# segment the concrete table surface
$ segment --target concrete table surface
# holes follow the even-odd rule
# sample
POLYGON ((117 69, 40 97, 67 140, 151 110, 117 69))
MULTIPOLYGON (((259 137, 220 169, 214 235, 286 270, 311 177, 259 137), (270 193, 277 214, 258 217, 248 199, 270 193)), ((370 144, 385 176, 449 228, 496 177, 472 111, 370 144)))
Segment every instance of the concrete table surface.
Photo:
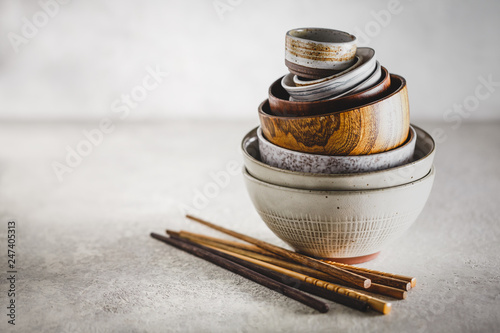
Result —
POLYGON ((112 133, 94 136, 94 144, 87 146, 85 132, 99 127, 93 123, 3 123, 0 127, 0 251, 0 286, 0 332, 352 332, 492 332, 500 328, 500 204, 500 123, 463 124, 456 129, 441 124, 416 123, 427 130, 441 133, 435 163, 437 173, 433 190, 424 211, 406 234, 386 248, 377 259, 361 266, 418 277, 418 283, 405 301, 394 301, 392 313, 384 317, 374 312, 362 313, 331 302, 330 312, 323 314, 216 266, 150 238, 150 231, 162 233, 166 229, 183 229, 215 235, 219 234, 182 218, 186 209, 219 224, 279 245, 285 245, 268 230, 255 211, 246 193, 241 174, 233 173, 243 165, 239 150, 240 140, 257 122, 205 122, 171 121, 162 123, 116 124, 112 133), (16 221, 16 326, 8 325, 7 224, 11 220, 16 221), (78 149, 86 155, 70 158, 71 167, 64 161, 73 149, 78 149), (59 182, 53 165, 66 166, 59 182))

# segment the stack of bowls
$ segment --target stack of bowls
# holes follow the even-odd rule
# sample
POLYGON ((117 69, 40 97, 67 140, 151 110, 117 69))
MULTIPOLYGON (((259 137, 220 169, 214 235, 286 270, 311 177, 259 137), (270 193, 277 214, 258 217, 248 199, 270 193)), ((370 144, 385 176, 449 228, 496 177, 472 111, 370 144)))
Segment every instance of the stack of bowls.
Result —
POLYGON ((287 31, 285 61, 290 73, 275 81, 269 88, 269 98, 259 105, 260 127, 253 129, 243 138, 242 147, 245 165, 244 176, 251 199, 260 216, 273 232, 297 251, 312 256, 351 264, 372 260, 392 240, 402 234, 417 219, 431 191, 435 173, 433 163, 435 144, 431 136, 421 128, 410 124, 406 80, 399 75, 391 74, 376 61, 374 49, 357 47, 355 36, 337 30, 314 28, 305 28, 287 31))

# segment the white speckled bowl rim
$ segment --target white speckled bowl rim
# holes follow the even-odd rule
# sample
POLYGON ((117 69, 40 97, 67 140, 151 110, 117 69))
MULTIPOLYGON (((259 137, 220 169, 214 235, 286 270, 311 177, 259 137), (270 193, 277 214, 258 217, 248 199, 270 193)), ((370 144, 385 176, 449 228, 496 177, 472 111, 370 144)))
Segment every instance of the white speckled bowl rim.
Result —
POLYGON ((350 190, 358 188, 371 189, 382 188, 399 185, 413 181, 417 175, 424 176, 429 170, 432 164, 436 149, 435 142, 431 135, 416 125, 411 124, 417 133, 416 148, 412 162, 396 167, 388 169, 370 172, 346 174, 333 174, 311 173, 299 172, 286 170, 270 166, 264 163, 260 159, 260 151, 258 150, 257 127, 246 134, 241 143, 241 149, 246 167, 253 176, 261 180, 274 182, 274 184, 309 190, 350 190), (257 158, 251 155, 246 149, 250 147, 255 150, 257 158), (418 146, 425 146, 421 151, 418 146))
POLYGON ((410 124, 409 134, 407 139, 404 144, 396 148, 380 153, 365 155, 349 155, 345 156, 312 154, 286 149, 272 143, 265 138, 260 127, 257 128, 257 134, 261 159, 265 163, 271 166, 293 171, 315 173, 354 173, 374 171, 386 169, 402 165, 409 162, 413 157, 417 135, 414 128, 410 124), (269 154, 268 156, 262 154, 265 145, 269 154), (309 161, 311 171, 306 171, 307 165, 304 164, 309 161), (273 155, 280 155, 280 157, 275 157, 276 162, 272 163, 273 155), (288 161, 289 166, 285 168, 286 161, 288 161), (335 170, 335 172, 330 171, 335 170))

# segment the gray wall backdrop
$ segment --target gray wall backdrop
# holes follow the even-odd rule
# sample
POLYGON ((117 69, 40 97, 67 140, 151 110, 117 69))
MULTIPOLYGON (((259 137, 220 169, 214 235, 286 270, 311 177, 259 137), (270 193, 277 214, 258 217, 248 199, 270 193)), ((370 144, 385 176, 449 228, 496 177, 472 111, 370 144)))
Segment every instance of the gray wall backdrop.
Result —
POLYGON ((380 62, 392 72, 402 75, 408 80, 412 120, 437 120, 451 122, 500 119, 500 19, 500 1, 420 1, 414 0, 312 1, 265 1, 233 0, 175 1, 155 0, 127 2, 118 0, 57 1, 53 0, 29 1, 1 0, 0 8, 0 118, 4 120, 97 120, 108 115, 123 102, 122 97, 138 87, 151 69, 169 73, 131 108, 126 120, 148 120, 178 118, 256 118, 257 105, 266 98, 269 85, 288 71, 284 65, 284 34, 291 28, 314 26, 344 30, 358 35, 362 45, 374 48, 380 62))

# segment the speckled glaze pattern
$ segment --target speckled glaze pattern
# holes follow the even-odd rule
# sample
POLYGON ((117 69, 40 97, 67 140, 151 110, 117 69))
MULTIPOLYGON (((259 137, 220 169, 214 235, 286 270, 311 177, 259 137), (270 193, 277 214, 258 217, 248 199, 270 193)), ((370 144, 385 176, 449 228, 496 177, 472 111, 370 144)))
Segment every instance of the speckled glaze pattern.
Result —
POLYGON ((373 73, 376 68, 377 64, 374 50, 370 48, 359 48, 356 55, 360 60, 355 64, 355 68, 347 70, 343 75, 333 75, 325 78, 302 83, 307 85, 297 86, 294 80, 294 74, 287 74, 282 80, 282 85, 294 100, 299 101, 312 101, 330 98, 337 97, 351 90, 367 79, 373 73))
POLYGON ((283 187, 259 181, 244 170, 244 177, 249 195, 258 213, 270 229, 280 238, 297 251, 316 257, 331 258, 348 258, 369 255, 378 252, 408 229, 421 212, 429 196, 435 175, 433 167, 430 172, 420 180, 404 185, 376 190, 354 191, 309 191, 283 187))
POLYGON ((272 114, 278 116, 307 116, 323 114, 328 114, 332 112, 338 112, 343 110, 350 109, 370 103, 380 98, 391 86, 391 81, 389 73, 385 67, 381 66, 380 80, 370 87, 364 90, 352 92, 341 97, 319 101, 309 102, 290 101, 290 97, 287 91, 282 87, 281 82, 282 78, 278 79, 270 86, 268 91, 270 108, 272 114))
POLYGON ((417 126, 412 125, 417 135, 415 151, 411 162, 400 166, 378 171, 360 173, 344 174, 332 174, 310 173, 299 172, 286 170, 274 167, 264 163, 261 159, 257 134, 257 128, 255 128, 244 137, 241 143, 241 148, 245 166, 248 172, 254 177, 265 182, 286 187, 311 190, 354 190, 377 189, 402 185, 422 178, 428 173, 433 163, 435 152, 435 143, 430 134, 417 126))
POLYGON ((317 28, 301 28, 288 31, 285 38, 285 59, 290 63, 310 68, 318 69, 337 70, 341 70, 350 66, 353 62, 357 47, 357 40, 355 36, 345 32, 331 29, 317 28))
POLYGON ((416 136, 415 130, 410 125, 410 130, 406 141, 402 146, 382 153, 367 155, 337 156, 332 156, 303 153, 283 148, 275 145, 270 142, 264 137, 260 128, 258 128, 257 132, 259 144, 260 155, 264 163, 277 168, 301 172, 334 174, 355 173, 382 170, 405 164, 411 161, 415 150, 416 136))

